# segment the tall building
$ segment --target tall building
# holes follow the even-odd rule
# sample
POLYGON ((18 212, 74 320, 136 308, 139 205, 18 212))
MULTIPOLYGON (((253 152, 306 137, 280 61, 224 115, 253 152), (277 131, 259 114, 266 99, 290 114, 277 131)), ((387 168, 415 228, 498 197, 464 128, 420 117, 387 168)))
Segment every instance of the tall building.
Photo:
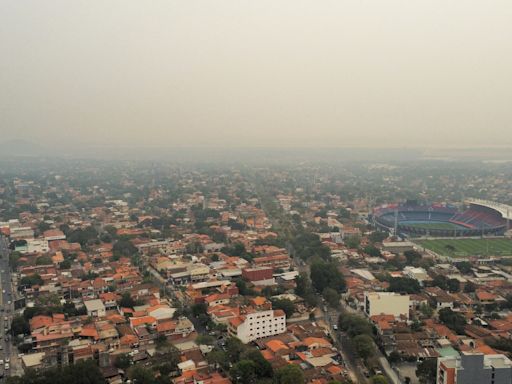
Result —
POLYGON ((439 358, 437 364, 437 384, 508 384, 512 383, 512 361, 502 354, 487 355, 477 352, 462 352, 460 356, 439 358))
POLYGON ((229 322, 228 333, 232 336, 236 337, 244 343, 248 343, 258 339, 284 333, 286 330, 286 314, 281 310, 265 310, 250 313, 230 319, 229 322))
POLYGON ((379 315, 392 315, 395 317, 401 317, 409 318, 409 311, 410 299, 409 295, 403 295, 391 292, 365 292, 364 309, 368 317, 379 315))

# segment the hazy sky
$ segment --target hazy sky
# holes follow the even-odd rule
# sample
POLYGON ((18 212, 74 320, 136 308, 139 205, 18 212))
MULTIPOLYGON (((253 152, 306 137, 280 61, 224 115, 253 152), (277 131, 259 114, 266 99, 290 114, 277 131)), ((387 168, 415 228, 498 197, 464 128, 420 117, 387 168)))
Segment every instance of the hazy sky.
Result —
POLYGON ((512 0, 324 0, 200 0, 80 0, 0 0, 0 140, 27 139, 46 144, 78 141, 92 144, 162 146, 453 146, 512 145, 512 0))

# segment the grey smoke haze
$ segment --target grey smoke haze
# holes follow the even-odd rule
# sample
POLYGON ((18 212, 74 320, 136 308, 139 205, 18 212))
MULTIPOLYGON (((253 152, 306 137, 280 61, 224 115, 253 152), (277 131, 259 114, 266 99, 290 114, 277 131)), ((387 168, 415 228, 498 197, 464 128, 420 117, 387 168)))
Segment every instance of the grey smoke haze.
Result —
POLYGON ((148 146, 425 146, 485 146, 512 145, 512 2, 508 0, 350 0, 229 0, 204 1, 184 0, 83 0, 0 0, 0 140, 26 139, 45 144, 85 143, 95 145, 148 146))

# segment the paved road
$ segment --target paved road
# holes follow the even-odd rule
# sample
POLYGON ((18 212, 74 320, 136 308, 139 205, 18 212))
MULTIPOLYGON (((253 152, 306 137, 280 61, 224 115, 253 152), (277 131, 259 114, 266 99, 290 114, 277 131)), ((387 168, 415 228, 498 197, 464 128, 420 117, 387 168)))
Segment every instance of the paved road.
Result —
POLYGON ((393 384, 400 384, 402 383, 397 374, 392 368, 389 363, 387 359, 378 351, 380 355, 378 358, 380 364, 383 369, 386 376, 390 379, 393 384))
MULTIPOLYGON (((340 333, 333 330, 333 325, 337 324, 337 320, 340 312, 333 310, 329 310, 324 313, 324 319, 328 326, 332 337, 337 343, 337 347, 344 361, 345 366, 349 373, 350 378, 357 383, 366 383, 367 381, 362 372, 362 368, 358 365, 353 352, 348 350, 346 343, 344 343, 340 333)), ((286 238, 290 239, 293 235, 292 230, 296 230, 295 226, 288 215, 279 212, 277 208, 277 217, 269 213, 272 211, 266 203, 268 201, 273 201, 274 197, 269 195, 261 188, 257 188, 257 192, 262 208, 267 214, 272 224, 280 235, 284 234, 286 238)), ((306 273, 309 277, 310 273, 310 266, 302 260, 298 258, 290 242, 287 242, 287 249, 293 260, 296 268, 301 273, 306 273)))
POLYGON ((337 311, 333 309, 329 309, 324 312, 324 319, 328 326, 331 336, 336 342, 336 346, 340 353, 343 359, 344 364, 348 372, 350 379, 355 383, 366 383, 366 378, 362 375, 360 367, 358 367, 357 362, 352 352, 347 350, 347 343, 343 341, 342 335, 339 331, 334 329, 337 324, 339 315, 337 311))
POLYGON ((16 348, 11 344, 10 327, 12 320, 14 308, 13 302, 15 295, 12 284, 9 263, 9 254, 8 241, 4 236, 0 236, 0 286, 2 291, 0 295, 0 304, 1 309, 0 316, 0 332, 1 340, 0 345, 2 349, 0 351, 0 360, 5 361, 0 368, 0 371, 4 371, 5 376, 12 375, 19 375, 23 373, 21 367, 16 348), (7 361, 9 364, 9 369, 5 369, 7 361))
MULTIPOLYGON (((386 357, 382 354, 376 344, 375 346, 376 356, 383 371, 391 382, 393 384, 402 384, 402 383, 397 374, 392 368, 389 363, 386 357)), ((355 314, 364 315, 358 311, 346 304, 344 300, 341 300, 340 302, 345 311, 355 314)))

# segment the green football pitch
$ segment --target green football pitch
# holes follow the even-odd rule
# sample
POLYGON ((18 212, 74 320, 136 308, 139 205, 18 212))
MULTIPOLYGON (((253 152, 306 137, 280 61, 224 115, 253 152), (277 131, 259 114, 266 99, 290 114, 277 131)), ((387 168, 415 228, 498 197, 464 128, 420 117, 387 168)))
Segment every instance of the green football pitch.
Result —
POLYGON ((481 239, 443 239, 421 240, 416 241, 417 244, 438 254, 443 256, 458 257, 462 257, 477 256, 481 257, 494 256, 512 256, 512 240, 504 238, 497 238, 487 239, 483 238, 481 239))
POLYGON ((439 229, 443 230, 450 229, 456 230, 454 229, 459 229, 460 227, 454 224, 446 222, 432 222, 428 223, 417 223, 407 224, 408 226, 423 229, 439 229))

